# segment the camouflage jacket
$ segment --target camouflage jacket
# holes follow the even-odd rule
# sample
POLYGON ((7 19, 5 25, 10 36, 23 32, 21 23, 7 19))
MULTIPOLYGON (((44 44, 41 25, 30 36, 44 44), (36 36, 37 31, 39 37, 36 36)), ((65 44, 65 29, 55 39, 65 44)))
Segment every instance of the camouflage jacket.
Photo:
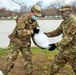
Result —
POLYGON ((37 27, 38 25, 37 21, 32 21, 29 16, 29 15, 24 14, 20 16, 16 19, 17 24, 15 28, 12 33, 12 34, 9 35, 10 41, 13 42, 19 42, 17 41, 26 42, 24 41, 29 42, 30 41, 30 37, 31 35, 26 34, 28 33, 23 33, 24 28, 25 29, 29 30, 37 27))
POLYGON ((66 49, 71 47, 75 47, 76 45, 76 20, 74 16, 72 14, 67 21, 62 21, 62 22, 59 27, 55 30, 51 32, 46 33, 47 36, 50 37, 58 36, 58 35, 62 34, 62 40, 58 42, 57 42, 54 44, 58 47, 57 48, 61 50, 62 49, 66 49))

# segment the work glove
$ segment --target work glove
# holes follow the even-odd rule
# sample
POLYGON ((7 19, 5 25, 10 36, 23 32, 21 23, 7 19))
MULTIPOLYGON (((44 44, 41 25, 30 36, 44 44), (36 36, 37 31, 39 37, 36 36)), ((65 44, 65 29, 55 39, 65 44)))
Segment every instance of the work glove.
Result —
POLYGON ((39 29, 35 28, 33 30, 35 35, 36 32, 36 34, 39 33, 39 29))
POLYGON ((56 47, 56 46, 57 45, 53 44, 48 45, 50 46, 49 51, 53 51, 56 47))

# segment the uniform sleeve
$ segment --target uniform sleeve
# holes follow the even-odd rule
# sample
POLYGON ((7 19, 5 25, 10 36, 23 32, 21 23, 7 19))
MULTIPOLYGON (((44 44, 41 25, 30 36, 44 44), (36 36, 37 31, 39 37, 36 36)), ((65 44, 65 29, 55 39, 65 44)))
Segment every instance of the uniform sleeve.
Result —
POLYGON ((25 27, 25 22, 24 24, 25 16, 24 15, 20 15, 22 16, 18 17, 17 21, 17 25, 18 29, 24 29, 25 27))
POLYGON ((49 37, 54 37, 60 35, 62 32, 62 26, 60 25, 56 30, 46 33, 45 34, 49 37))
POLYGON ((76 33, 76 22, 74 22, 74 24, 73 22, 67 31, 67 35, 60 41, 56 43, 57 48, 58 47, 62 46, 60 47, 63 47, 69 44, 73 39, 76 33))
POLYGON ((16 28, 18 36, 27 34, 28 33, 23 33, 23 31, 26 27, 25 21, 26 17, 26 15, 22 14, 24 15, 19 16, 16 22, 17 22, 17 28, 16 28))
POLYGON ((32 24, 32 28, 36 28, 40 26, 39 25, 37 21, 36 21, 32 24))

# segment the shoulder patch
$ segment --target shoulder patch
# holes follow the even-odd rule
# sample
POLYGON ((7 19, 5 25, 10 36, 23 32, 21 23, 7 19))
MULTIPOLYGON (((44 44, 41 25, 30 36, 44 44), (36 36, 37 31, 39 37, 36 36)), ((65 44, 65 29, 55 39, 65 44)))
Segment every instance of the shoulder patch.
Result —
POLYGON ((19 17, 18 22, 22 22, 23 21, 21 17, 20 19, 19 17))
POLYGON ((25 14, 21 15, 18 19, 18 22, 22 22, 26 19, 26 15, 25 14))
POLYGON ((74 24, 72 25, 71 26, 68 31, 68 33, 75 34, 76 32, 76 25, 74 24))

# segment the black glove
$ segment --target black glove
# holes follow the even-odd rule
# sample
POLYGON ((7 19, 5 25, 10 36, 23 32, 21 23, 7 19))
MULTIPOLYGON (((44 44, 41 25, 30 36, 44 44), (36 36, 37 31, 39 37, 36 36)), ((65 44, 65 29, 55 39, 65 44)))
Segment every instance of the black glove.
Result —
POLYGON ((49 51, 53 51, 56 47, 56 46, 57 45, 53 44, 48 45, 50 46, 49 51))
POLYGON ((35 35, 36 32, 36 34, 39 33, 39 29, 35 28, 33 30, 35 35))

